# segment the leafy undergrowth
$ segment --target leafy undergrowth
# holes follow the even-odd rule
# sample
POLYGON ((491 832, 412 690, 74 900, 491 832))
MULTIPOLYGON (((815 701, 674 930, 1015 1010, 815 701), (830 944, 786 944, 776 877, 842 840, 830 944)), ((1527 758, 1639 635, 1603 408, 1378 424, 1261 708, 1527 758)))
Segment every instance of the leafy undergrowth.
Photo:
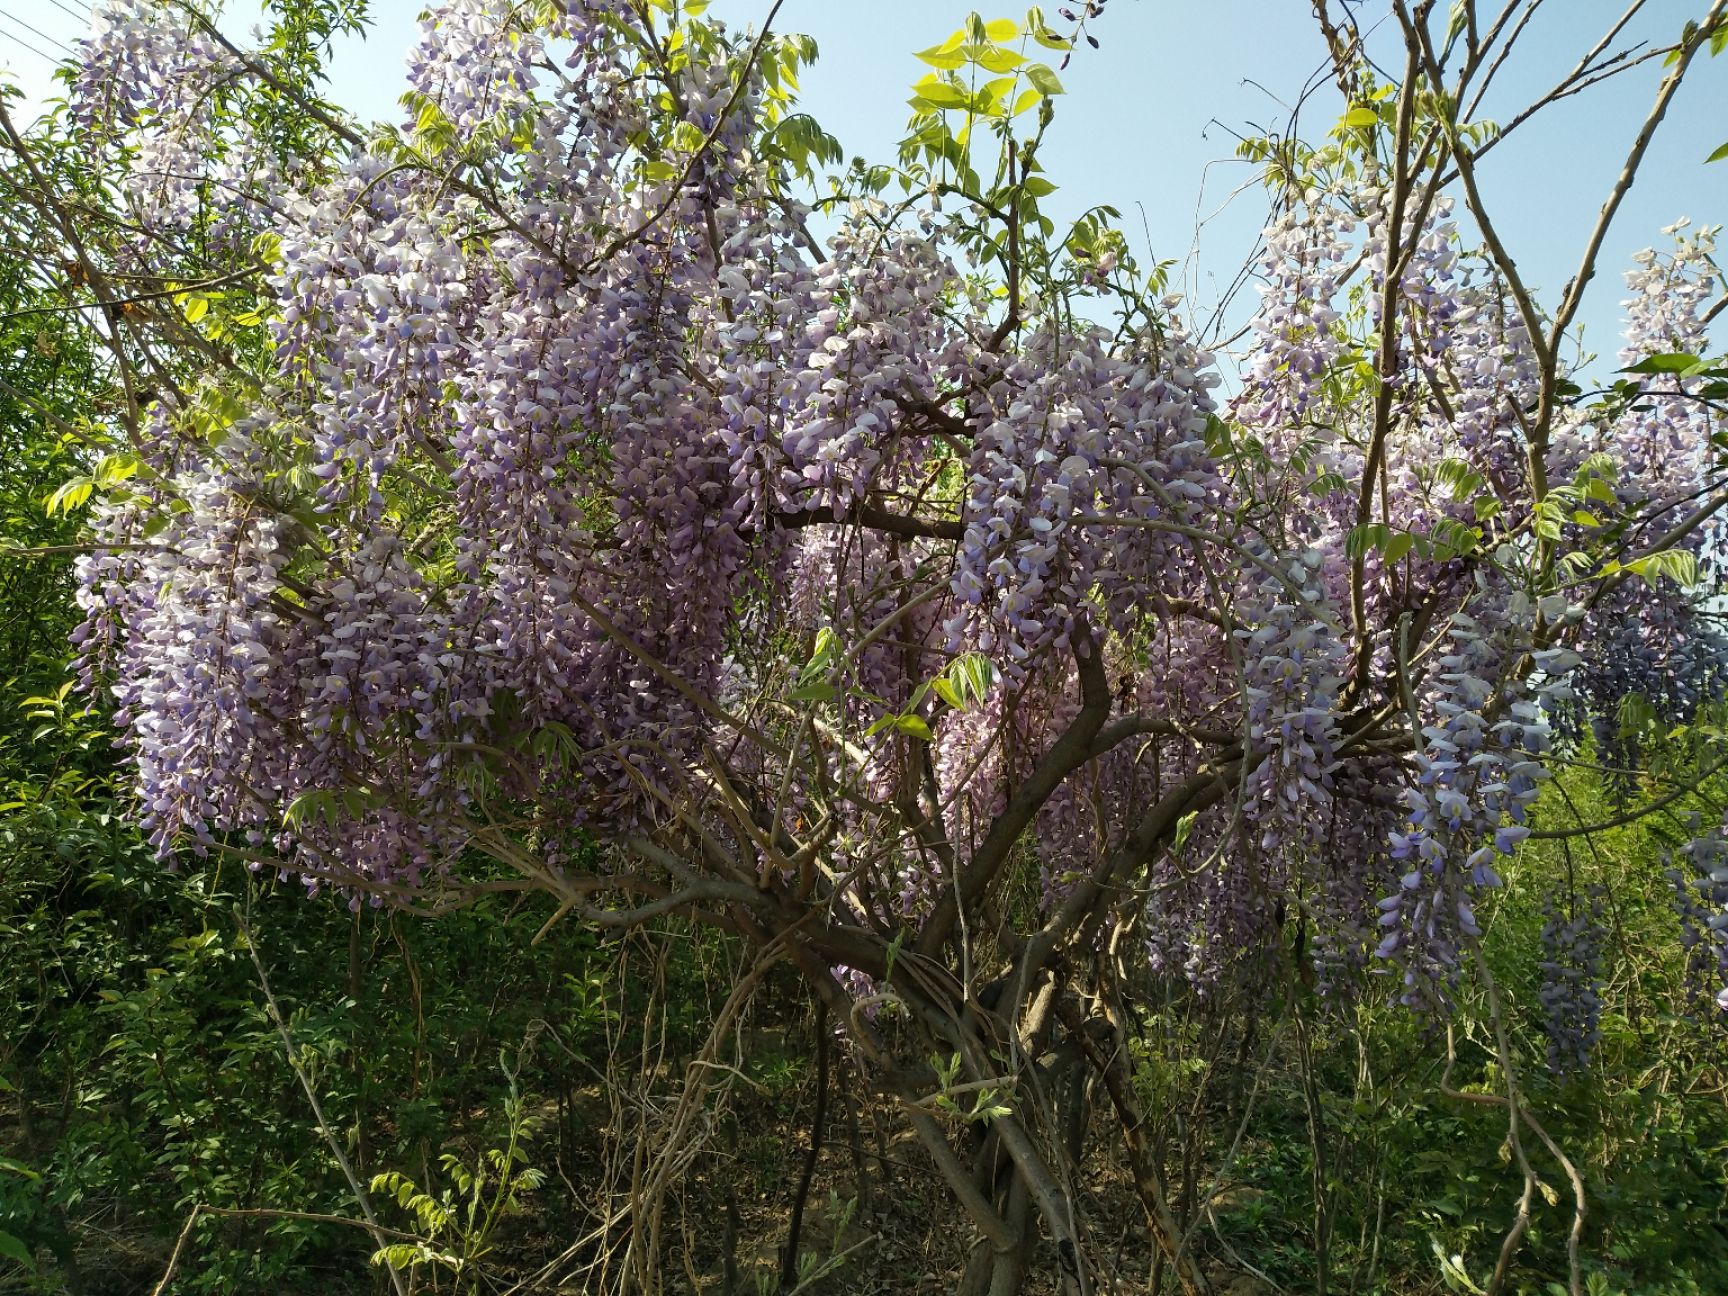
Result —
MULTIPOLYGON (((709 1032, 747 970, 732 942, 674 924, 609 942, 568 922, 537 943, 543 909, 498 895, 432 922, 318 897, 231 864, 164 872, 106 791, 111 759, 90 716, 33 680, 31 730, 5 736, 9 777, 0 828, 0 1291, 100 1295, 153 1291, 173 1264, 172 1292, 382 1293, 391 1289, 332 1141, 364 1185, 414 1290, 609 1292, 646 1245, 666 1292, 775 1292, 811 1132, 818 1076, 816 1025, 792 975, 768 975, 712 1048, 709 1032), (300 1063, 296 1074, 258 978, 262 965, 300 1063), (686 1111, 679 1095, 697 1077, 705 1091, 686 1111)), ((1468 981, 1448 1035, 1385 1005, 1376 985, 1345 1009, 1317 999, 1294 958, 1255 985, 1203 1002, 1181 994, 1133 1005, 1135 1074, 1185 1237, 1227 1296, 1319 1290, 1369 1294, 1468 1292, 1485 1284, 1524 1183, 1508 1139, 1502 1067, 1480 984, 1468 981)), ((1728 1290, 1728 1119, 1722 1039, 1686 1016, 1670 899, 1645 863, 1674 843, 1648 823, 1604 833, 1569 859, 1554 844, 1527 845, 1484 920, 1484 950, 1495 973, 1526 1102, 1576 1168, 1588 1202, 1579 1248, 1589 1296, 1700 1296, 1728 1290), (1542 879, 1564 870, 1610 897, 1600 1040, 1582 1073, 1549 1074, 1541 1008, 1542 879)), ((836 1043, 824 1129, 788 1288, 817 1293, 953 1292, 974 1238, 897 1106, 877 1097, 836 1043)), ((1092 1094, 1093 1156, 1072 1173, 1117 1292, 1169 1290, 1097 1092, 1092 1094)), ((1564 1291, 1572 1182, 1524 1130, 1533 1175, 1532 1217, 1505 1290, 1538 1296, 1564 1291)), ((983 1136, 968 1103, 933 1106, 963 1149, 983 1136)), ((1574 774, 1561 793, 1599 801, 1605 793, 1574 774)))
MULTIPOLYGON (((252 893, 249 929, 332 1133, 367 1182, 381 1222, 422 1290, 607 1290, 630 1261, 632 1211, 663 1152, 680 1151, 659 1206, 659 1263, 667 1291, 778 1291, 789 1217, 809 1142, 816 1081, 811 1019, 771 977, 721 1049, 706 1055, 707 1026, 737 975, 732 952, 716 938, 600 943, 571 929, 532 945, 541 916, 493 902, 433 924, 273 894, 242 872, 161 875, 110 820, 59 821, 40 810, 33 843, 27 815, 8 817, 5 1093, 0 1096, 0 1225, 32 1259, 6 1269, 5 1291, 119 1293, 153 1290, 195 1205, 218 1208, 187 1231, 171 1291, 387 1291, 364 1228, 271 1212, 358 1219, 354 1197, 287 1061, 231 907, 252 893), (698 1114, 675 1139, 679 1079, 702 1071, 712 1078, 698 1114), (477 1218, 466 1204, 479 1165, 487 1203, 477 1218), (501 1158, 515 1181, 500 1195, 501 1158)), ((1329 1291, 1467 1292, 1485 1281, 1521 1189, 1501 1107, 1442 1093, 1445 1040, 1372 1003, 1332 1016, 1298 983, 1260 1015, 1220 1002, 1210 1018, 1145 1015, 1137 1078, 1162 1120, 1156 1135, 1191 1244, 1230 1293, 1315 1290, 1317 1218, 1324 1223, 1329 1291), (1309 1093, 1320 1115, 1318 1182, 1309 1093)), ((1728 1290, 1727 1130, 1717 1041, 1689 1036, 1678 1018, 1626 1017, 1618 1000, 1591 1071, 1565 1081, 1529 1067, 1527 1099, 1585 1179, 1589 1205, 1582 1250, 1591 1293, 1685 1296, 1728 1290)), ((893 1108, 871 1101, 844 1051, 835 1048, 827 1121, 792 1274, 811 1294, 955 1291, 971 1241, 930 1163, 893 1108)), ((1119 1291, 1151 1291, 1155 1252, 1120 1160, 1101 1153, 1076 1173, 1119 1291)), ((1530 1154, 1541 1185, 1510 1289, 1545 1296, 1564 1279, 1571 1190, 1560 1166, 1538 1149, 1530 1154)), ((1453 1090, 1490 1096, 1502 1089, 1493 1047, 1467 1005, 1455 1028, 1453 1090)), ((1489 927, 1489 946, 1513 960, 1536 918, 1514 881, 1489 927)), ((1507 984, 1520 1048, 1539 1058, 1526 987, 1507 984)), ((1639 986, 1647 1000, 1661 990, 1651 966, 1639 986)))

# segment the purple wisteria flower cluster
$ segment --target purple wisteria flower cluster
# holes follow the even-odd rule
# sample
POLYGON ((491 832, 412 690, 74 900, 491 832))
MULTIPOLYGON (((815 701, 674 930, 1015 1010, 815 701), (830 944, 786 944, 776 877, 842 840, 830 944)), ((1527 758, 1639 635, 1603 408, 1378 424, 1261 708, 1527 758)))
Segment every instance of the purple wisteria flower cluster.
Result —
POLYGON ((1548 1043, 1547 1060, 1551 1072, 1568 1073, 1587 1068, 1600 1038, 1604 932, 1603 888, 1593 887, 1585 896, 1566 899, 1554 892, 1544 898, 1543 913, 1540 1004, 1543 1010, 1548 1043))
POLYGON ((1715 1006, 1728 1014, 1728 831, 1719 828, 1685 843, 1668 874, 1681 927, 1681 942, 1686 954, 1687 988, 1696 1001, 1714 999, 1715 1006))
MULTIPOLYGON (((1641 755, 1619 720, 1635 696, 1672 724, 1720 703, 1728 671, 1704 601, 1643 559, 1659 537, 1710 570, 1722 413, 1677 375, 1645 375, 1619 405, 1549 400, 1564 375, 1445 194, 1400 195, 1385 177, 1290 186, 1266 233, 1261 298, 1231 385, 1172 300, 1147 293, 1117 330, 1073 315, 1064 284, 1097 294, 1126 271, 1036 239, 1035 194, 950 202, 958 171, 908 179, 903 199, 858 179, 816 210, 794 199, 781 141, 792 47, 697 20, 610 0, 449 0, 428 10, 408 62, 404 120, 298 160, 252 139, 216 91, 252 73, 249 58, 179 7, 104 0, 74 96, 80 128, 122 180, 145 234, 131 255, 168 257, 201 221, 264 262, 252 357, 161 388, 136 475, 94 511, 95 551, 80 563, 87 678, 111 689, 156 847, 224 851, 361 899, 417 904, 510 876, 576 907, 609 890, 762 935, 817 903, 849 985, 878 987, 908 932, 925 960, 974 918, 1006 932, 1021 912, 1093 947, 1130 948, 1201 989, 1296 958, 1328 996, 1360 993, 1378 970, 1413 1009, 1446 1011, 1483 925, 1479 911, 1528 836, 1557 746, 1615 764, 1641 755), (1019 258, 1000 282, 980 267, 980 248, 1019 258)), ((1632 277, 1626 357, 1706 350, 1713 234, 1680 232, 1673 252, 1645 257, 1632 277)), ((1548 935, 1556 1066, 1588 1057, 1598 929, 1555 910, 1548 935)), ((1679 887, 1695 966, 1727 969, 1720 860, 1696 843, 1679 887)))

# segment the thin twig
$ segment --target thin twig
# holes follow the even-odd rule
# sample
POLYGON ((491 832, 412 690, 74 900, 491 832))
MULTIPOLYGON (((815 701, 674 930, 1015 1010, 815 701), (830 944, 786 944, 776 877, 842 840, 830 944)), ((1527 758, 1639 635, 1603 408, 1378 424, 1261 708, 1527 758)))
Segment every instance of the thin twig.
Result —
MULTIPOLYGON (((380 1251, 385 1248, 386 1232, 378 1222, 367 1191, 342 1148, 340 1142, 326 1117, 316 1091, 300 1060, 298 1049, 272 990, 252 932, 240 905, 235 905, 233 912, 258 977, 272 1022, 284 1044, 289 1064, 307 1097, 318 1125, 351 1190, 380 1251)), ((408 1296, 407 1284, 395 1266, 386 1262, 385 1266, 398 1296, 408 1296)))

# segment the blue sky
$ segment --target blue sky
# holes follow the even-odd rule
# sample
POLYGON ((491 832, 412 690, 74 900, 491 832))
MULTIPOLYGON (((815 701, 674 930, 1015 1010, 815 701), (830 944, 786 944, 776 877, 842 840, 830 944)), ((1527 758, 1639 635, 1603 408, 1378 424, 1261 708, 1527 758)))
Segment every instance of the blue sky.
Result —
MULTIPOLYGON (((1062 77, 1067 89, 1042 155, 1049 177, 1061 187, 1045 206, 1060 221, 1101 202, 1117 206, 1138 255, 1177 260, 1176 279, 1199 316, 1209 313, 1251 250, 1267 206, 1248 166, 1234 159, 1234 133, 1284 128, 1299 97, 1324 66, 1325 51, 1305 0, 1116 0, 1094 27, 1102 48, 1079 51, 1062 77)), ((1662 70, 1653 62, 1547 111, 1490 154, 1483 164, 1484 185, 1506 245, 1541 298, 1552 305, 1571 274, 1595 216, 1653 99, 1662 70)), ((815 36, 822 59, 804 80, 804 105, 855 155, 887 161, 905 123, 907 87, 926 70, 911 56, 956 28, 972 5, 948 0, 785 0, 777 26, 815 36)), ((1637 249, 1662 242, 1661 228, 1684 215, 1700 225, 1728 221, 1728 161, 1706 166, 1702 160, 1728 136, 1728 55, 1696 64, 1618 217, 1581 316, 1587 347, 1613 358, 1624 270, 1637 249)), ((1626 0, 1556 0, 1539 10, 1486 109, 1504 117, 1559 78, 1624 8, 1626 0)), ((333 96, 362 117, 394 117, 403 57, 425 0, 374 0, 371 35, 343 43, 332 70, 333 96)), ((86 0, 0 0, 0 59, 37 103, 49 92, 50 63, 23 43, 55 56, 83 32, 86 0)), ((1652 0, 1627 35, 1662 45, 1705 6, 1699 0, 1652 0)), ((1343 110, 1329 81, 1301 109, 1301 133, 1317 140, 1343 110)), ((710 11, 739 27, 761 22, 770 0, 716 0, 710 11)), ((249 27, 250 0, 232 0, 231 31, 249 27)), ((1022 16, 1016 5, 997 5, 984 16, 1022 16)), ((1228 315, 1239 321, 1253 302, 1249 292, 1228 315)))

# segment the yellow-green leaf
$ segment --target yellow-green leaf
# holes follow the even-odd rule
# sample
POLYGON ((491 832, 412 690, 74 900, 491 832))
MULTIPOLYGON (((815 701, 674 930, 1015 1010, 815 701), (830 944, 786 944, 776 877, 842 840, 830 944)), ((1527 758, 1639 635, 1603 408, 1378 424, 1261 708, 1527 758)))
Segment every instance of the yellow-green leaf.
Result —
POLYGON ((965 62, 965 56, 960 50, 958 41, 951 46, 934 46, 917 53, 916 57, 930 66, 944 70, 959 69, 965 62))
POLYGON ((895 718, 893 727, 898 731, 922 741, 928 742, 933 740, 933 733, 928 724, 922 717, 915 715, 903 715, 895 718))
POLYGON ((996 47, 992 47, 976 58, 977 64, 989 71, 997 73, 1009 72, 1025 62, 1024 56, 1015 51, 996 47))
POLYGON ((1064 90, 1061 83, 1054 72, 1044 64, 1031 64, 1024 70, 1030 84, 1045 96, 1053 96, 1063 94, 1064 90))
POLYGON ((965 107, 968 102, 966 95, 958 88, 940 80, 932 74, 916 84, 914 90, 917 96, 929 103, 941 108, 954 108, 965 107))

